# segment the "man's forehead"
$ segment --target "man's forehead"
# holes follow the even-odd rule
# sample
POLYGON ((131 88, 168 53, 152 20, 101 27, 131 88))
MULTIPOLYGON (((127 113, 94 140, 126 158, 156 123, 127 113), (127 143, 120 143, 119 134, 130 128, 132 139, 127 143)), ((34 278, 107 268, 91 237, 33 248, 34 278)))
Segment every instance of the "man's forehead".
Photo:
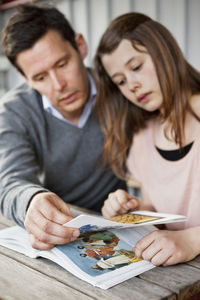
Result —
POLYGON ((70 43, 62 38, 56 33, 52 33, 54 34, 49 34, 40 39, 32 48, 25 50, 21 52, 17 55, 17 62, 19 66, 25 73, 24 74, 32 77, 53 65, 58 61, 65 57, 70 55, 74 50, 70 43))

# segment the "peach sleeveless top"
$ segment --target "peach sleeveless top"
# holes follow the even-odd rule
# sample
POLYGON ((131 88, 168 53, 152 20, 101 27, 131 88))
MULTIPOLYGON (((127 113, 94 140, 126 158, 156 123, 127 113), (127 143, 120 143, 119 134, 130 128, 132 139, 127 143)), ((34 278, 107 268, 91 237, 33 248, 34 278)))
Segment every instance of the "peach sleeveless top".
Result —
POLYGON ((153 124, 151 121, 148 127, 135 135, 133 141, 129 154, 127 162, 127 166, 134 178, 140 182, 144 191, 144 195, 148 195, 147 196, 156 211, 165 213, 180 214, 187 216, 187 222, 173 223, 167 225, 167 228, 173 230, 178 230, 200 225, 200 135, 194 142, 189 152, 181 159, 177 161, 170 161, 163 158, 156 149, 153 142, 153 124))

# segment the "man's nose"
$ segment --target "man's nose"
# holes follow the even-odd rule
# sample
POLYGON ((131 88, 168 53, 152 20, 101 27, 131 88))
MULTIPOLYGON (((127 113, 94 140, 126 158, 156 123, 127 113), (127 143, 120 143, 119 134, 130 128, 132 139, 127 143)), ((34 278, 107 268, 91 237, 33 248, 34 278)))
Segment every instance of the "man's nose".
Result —
POLYGON ((65 86, 66 85, 65 82, 64 78, 60 75, 55 72, 51 74, 51 76, 53 87, 56 90, 61 91, 65 86))

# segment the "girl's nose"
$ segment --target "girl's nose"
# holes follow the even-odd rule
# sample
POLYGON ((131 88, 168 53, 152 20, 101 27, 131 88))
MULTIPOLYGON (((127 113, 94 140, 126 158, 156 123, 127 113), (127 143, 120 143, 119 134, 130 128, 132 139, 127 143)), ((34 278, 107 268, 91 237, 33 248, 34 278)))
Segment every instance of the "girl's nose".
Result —
POLYGON ((130 91, 135 92, 139 87, 140 89, 141 83, 140 85, 139 81, 135 80, 132 80, 132 79, 128 81, 128 87, 130 91))

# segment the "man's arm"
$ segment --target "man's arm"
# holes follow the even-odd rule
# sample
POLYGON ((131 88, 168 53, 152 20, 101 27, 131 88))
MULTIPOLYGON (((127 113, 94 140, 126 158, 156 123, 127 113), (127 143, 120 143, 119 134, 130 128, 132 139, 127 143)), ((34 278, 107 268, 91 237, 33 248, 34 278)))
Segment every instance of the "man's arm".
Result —
POLYGON ((34 151, 34 148, 31 142, 28 130, 28 125, 21 116, 16 114, 16 112, 1 106, 0 109, 0 133, 1 137, 0 142, 0 190, 1 188, 0 200, 1 210, 5 217, 12 219, 22 227, 25 218, 27 207, 31 198, 38 192, 44 192, 49 190, 42 187, 39 179, 41 170, 34 151))
POLYGON ((1 210, 5 217, 14 220, 19 226, 25 226, 30 234, 32 246, 41 249, 51 249, 54 245, 72 240, 79 234, 78 230, 66 228, 61 225, 70 220, 72 217, 70 213, 69 206, 61 199, 57 195, 52 193, 47 189, 43 187, 40 179, 42 169, 33 143, 31 139, 29 127, 35 125, 27 123, 28 116, 19 112, 15 109, 9 108, 5 106, 0 106, 0 133, 1 137, 0 142, 0 204, 1 210))

